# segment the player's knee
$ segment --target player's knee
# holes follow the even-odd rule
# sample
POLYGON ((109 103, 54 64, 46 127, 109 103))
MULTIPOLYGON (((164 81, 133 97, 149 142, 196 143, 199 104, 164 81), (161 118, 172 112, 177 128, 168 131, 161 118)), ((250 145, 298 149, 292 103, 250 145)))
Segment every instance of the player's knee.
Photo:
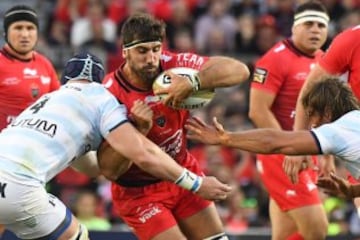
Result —
POLYGON ((216 234, 212 236, 205 238, 203 239, 206 240, 229 240, 229 239, 226 235, 225 233, 219 233, 221 234, 216 234))
POLYGON ((89 240, 89 237, 88 230, 85 225, 81 224, 79 224, 78 230, 76 232, 70 239, 71 240, 89 240))

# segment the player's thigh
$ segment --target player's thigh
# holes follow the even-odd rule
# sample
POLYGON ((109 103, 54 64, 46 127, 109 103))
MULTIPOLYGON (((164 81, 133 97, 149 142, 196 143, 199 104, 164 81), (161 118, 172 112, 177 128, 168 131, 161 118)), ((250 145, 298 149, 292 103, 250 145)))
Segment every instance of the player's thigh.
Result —
POLYGON ((297 232, 297 228, 296 224, 293 220, 290 215, 280 209, 276 202, 272 199, 270 199, 269 207, 269 211, 271 222, 272 240, 281 240, 285 239, 289 236, 296 232, 297 232))
POLYGON ((224 228, 215 206, 212 202, 212 204, 191 216, 184 219, 179 220, 178 223, 182 231, 188 239, 202 239, 224 232, 224 228))
POLYGON ((185 240, 187 239, 182 233, 178 225, 174 225, 176 226, 171 227, 155 236, 150 240, 167 240, 171 239, 176 240, 185 240))
POLYGON ((33 239, 45 237, 52 237, 56 239, 68 230, 71 234, 72 229, 68 229, 72 224, 72 214, 64 205, 61 201, 54 196, 48 194, 42 185, 32 186, 23 185, 8 179, 1 179, 1 183, 6 182, 6 188, 4 194, 5 198, 1 200, 0 208, 1 214, 0 219, 0 223, 4 225, 7 229, 11 231, 21 239, 33 239))
POLYGON ((316 204, 314 205, 305 206, 288 211, 288 213, 296 223, 299 233, 306 239, 324 239, 327 232, 328 222, 327 218, 326 213, 322 204, 316 204))

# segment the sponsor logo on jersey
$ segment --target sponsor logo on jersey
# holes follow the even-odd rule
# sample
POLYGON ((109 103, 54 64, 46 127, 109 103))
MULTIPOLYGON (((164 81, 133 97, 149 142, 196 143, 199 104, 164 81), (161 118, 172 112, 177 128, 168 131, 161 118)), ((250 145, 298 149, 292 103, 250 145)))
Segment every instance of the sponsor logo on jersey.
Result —
POLYGON ((23 74, 25 75, 32 76, 36 76, 37 74, 37 70, 35 69, 26 68, 23 70, 23 74))
POLYGON ((40 76, 41 83, 44 84, 49 84, 51 79, 49 78, 51 77, 44 76, 40 76))
POLYGON ((254 72, 253 81, 254 82, 255 82, 263 84, 265 82, 268 72, 266 69, 260 68, 256 68, 254 72))
POLYGON ((20 79, 19 79, 16 77, 10 77, 5 79, 1 82, 5 85, 16 85, 20 83, 20 79))
POLYGON ((310 192, 317 188, 315 184, 313 183, 307 183, 306 185, 309 192, 310 192))
POLYGON ((285 45, 283 44, 280 45, 276 48, 274 50, 275 53, 277 53, 285 49, 285 45))
POLYGON ((13 127, 19 127, 32 129, 36 131, 40 132, 47 135, 51 137, 54 137, 57 131, 57 125, 46 120, 40 119, 29 118, 27 119, 14 119, 16 120, 12 122, 10 126, 13 127))
POLYGON ((172 56, 167 56, 169 55, 162 54, 160 57, 160 59, 164 61, 165 62, 169 62, 172 58, 172 56))
POLYGON ((308 74, 307 72, 300 72, 298 73, 294 76, 294 78, 295 80, 300 81, 305 81, 306 78, 308 74))
POLYGON ((31 95, 33 98, 37 98, 38 97, 40 92, 39 88, 37 84, 32 84, 30 88, 31 94, 31 95))
MULTIPOLYGON (((148 208, 145 208, 147 209, 141 211, 139 214, 140 215, 139 218, 138 218, 141 223, 145 223, 146 222, 153 217, 158 214, 162 212, 160 208, 156 206, 153 206, 153 204, 149 204, 148 208)), ((140 210, 139 208, 138 211, 140 210)))
POLYGON ((195 69, 199 69, 203 64, 204 62, 204 58, 195 54, 189 53, 181 53, 177 55, 177 66, 185 66, 190 67, 195 69))
POLYGON ((160 148, 167 153, 172 157, 174 157, 181 151, 183 133, 182 129, 179 129, 171 136, 161 143, 159 145, 160 148))
POLYGON ((160 127, 164 127, 166 122, 166 120, 165 116, 160 116, 155 119, 156 124, 160 127))
POLYGON ((293 197, 297 195, 296 191, 291 189, 288 189, 286 192, 286 196, 289 197, 293 197))

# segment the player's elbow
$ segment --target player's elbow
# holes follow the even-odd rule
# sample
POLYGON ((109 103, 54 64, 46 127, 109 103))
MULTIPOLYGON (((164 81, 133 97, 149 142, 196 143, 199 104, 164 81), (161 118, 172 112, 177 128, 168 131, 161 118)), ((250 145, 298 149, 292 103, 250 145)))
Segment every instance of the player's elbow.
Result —
MULTIPOLYGON (((235 76, 234 79, 234 83, 232 84, 239 84, 249 79, 250 75, 250 71, 246 64, 236 60, 235 59, 232 63, 227 65, 227 69, 235 76)), ((224 67, 226 66, 225 64, 224 67)))

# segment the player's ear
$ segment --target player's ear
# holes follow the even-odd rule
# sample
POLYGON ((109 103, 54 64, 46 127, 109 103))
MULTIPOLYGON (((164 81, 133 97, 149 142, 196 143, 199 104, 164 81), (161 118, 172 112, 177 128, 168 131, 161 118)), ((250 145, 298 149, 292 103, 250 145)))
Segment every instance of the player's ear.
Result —
POLYGON ((126 59, 128 51, 127 49, 123 49, 122 52, 122 56, 125 60, 126 59))
POLYGON ((332 122, 332 115, 331 110, 327 108, 328 109, 325 109, 323 118, 327 123, 332 122))

